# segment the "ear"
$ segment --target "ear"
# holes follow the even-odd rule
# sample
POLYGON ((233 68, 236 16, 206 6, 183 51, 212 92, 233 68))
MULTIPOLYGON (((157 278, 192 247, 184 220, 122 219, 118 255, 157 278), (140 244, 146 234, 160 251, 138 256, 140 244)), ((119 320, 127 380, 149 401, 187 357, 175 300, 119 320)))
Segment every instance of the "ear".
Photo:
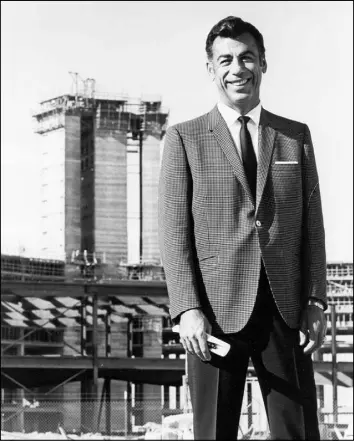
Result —
POLYGON ((214 68, 212 62, 213 61, 207 60, 206 65, 209 76, 213 82, 215 79, 215 73, 214 68))
POLYGON ((265 58, 263 58, 262 61, 262 65, 261 67, 263 75, 265 72, 266 74, 267 68, 267 62, 265 58))

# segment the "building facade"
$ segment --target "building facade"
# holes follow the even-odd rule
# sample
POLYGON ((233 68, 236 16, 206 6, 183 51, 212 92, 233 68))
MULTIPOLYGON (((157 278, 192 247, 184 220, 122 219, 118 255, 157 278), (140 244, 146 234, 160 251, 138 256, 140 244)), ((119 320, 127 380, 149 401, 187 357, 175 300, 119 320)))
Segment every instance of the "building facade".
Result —
POLYGON ((42 224, 41 257, 67 260, 74 252, 86 250, 89 256, 94 255, 107 265, 115 265, 132 260, 160 261, 157 232, 157 192, 161 142, 166 128, 168 113, 162 109, 160 98, 146 98, 150 101, 121 98, 76 95, 65 95, 40 103, 40 109, 34 116, 42 153, 41 188, 41 216, 42 224), (142 193, 142 250, 136 250, 141 241, 133 239, 140 234, 140 202, 139 159, 141 159, 142 193), (130 245, 133 249, 129 251, 129 236, 132 240, 130 245))

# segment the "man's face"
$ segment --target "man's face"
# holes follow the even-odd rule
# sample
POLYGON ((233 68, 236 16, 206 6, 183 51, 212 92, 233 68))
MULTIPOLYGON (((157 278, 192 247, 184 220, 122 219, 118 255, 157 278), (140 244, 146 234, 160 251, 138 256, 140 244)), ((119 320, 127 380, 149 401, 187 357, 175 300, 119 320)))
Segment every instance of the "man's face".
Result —
POLYGON ((243 113, 247 113, 259 103, 260 87, 262 76, 266 71, 267 67, 265 59, 261 57, 254 37, 248 33, 243 33, 236 40, 229 38, 217 37, 213 43, 213 58, 207 62, 208 71, 211 77, 216 83, 221 101, 227 105, 243 113))

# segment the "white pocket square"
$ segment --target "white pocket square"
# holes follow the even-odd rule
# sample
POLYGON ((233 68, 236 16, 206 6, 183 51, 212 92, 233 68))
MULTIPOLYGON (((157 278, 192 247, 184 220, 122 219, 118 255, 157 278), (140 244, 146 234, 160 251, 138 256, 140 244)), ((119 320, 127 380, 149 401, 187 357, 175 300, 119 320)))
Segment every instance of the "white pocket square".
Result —
POLYGON ((275 164, 298 164, 298 161, 275 161, 275 164))

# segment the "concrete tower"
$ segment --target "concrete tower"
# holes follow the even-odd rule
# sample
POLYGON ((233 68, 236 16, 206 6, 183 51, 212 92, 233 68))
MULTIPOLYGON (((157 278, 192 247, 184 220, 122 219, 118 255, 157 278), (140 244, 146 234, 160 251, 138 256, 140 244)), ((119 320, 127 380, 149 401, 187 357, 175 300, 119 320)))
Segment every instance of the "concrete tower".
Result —
MULTIPOLYGON (((115 267, 120 262, 128 262, 128 256, 137 255, 143 260, 160 262, 157 233, 157 189, 160 159, 160 150, 161 140, 164 135, 168 114, 161 109, 161 100, 154 98, 135 100, 129 98, 98 95, 91 89, 91 93, 87 93, 87 88, 85 94, 65 95, 40 103, 40 110, 34 116, 36 124, 36 133, 43 135, 38 142, 42 147, 42 231, 42 257, 68 259, 77 250, 87 250, 88 255, 95 254, 102 262, 115 267), (142 185, 142 199, 139 194, 140 188, 135 179, 136 191, 129 191, 129 198, 142 202, 142 223, 139 231, 135 222, 129 223, 127 177, 128 154, 137 157, 136 152, 140 152, 142 185), (128 239, 140 234, 142 230, 142 253, 128 252, 128 239)), ((138 241, 132 241, 131 248, 137 245, 138 241)), ((134 162, 138 166, 139 160, 134 162)))

